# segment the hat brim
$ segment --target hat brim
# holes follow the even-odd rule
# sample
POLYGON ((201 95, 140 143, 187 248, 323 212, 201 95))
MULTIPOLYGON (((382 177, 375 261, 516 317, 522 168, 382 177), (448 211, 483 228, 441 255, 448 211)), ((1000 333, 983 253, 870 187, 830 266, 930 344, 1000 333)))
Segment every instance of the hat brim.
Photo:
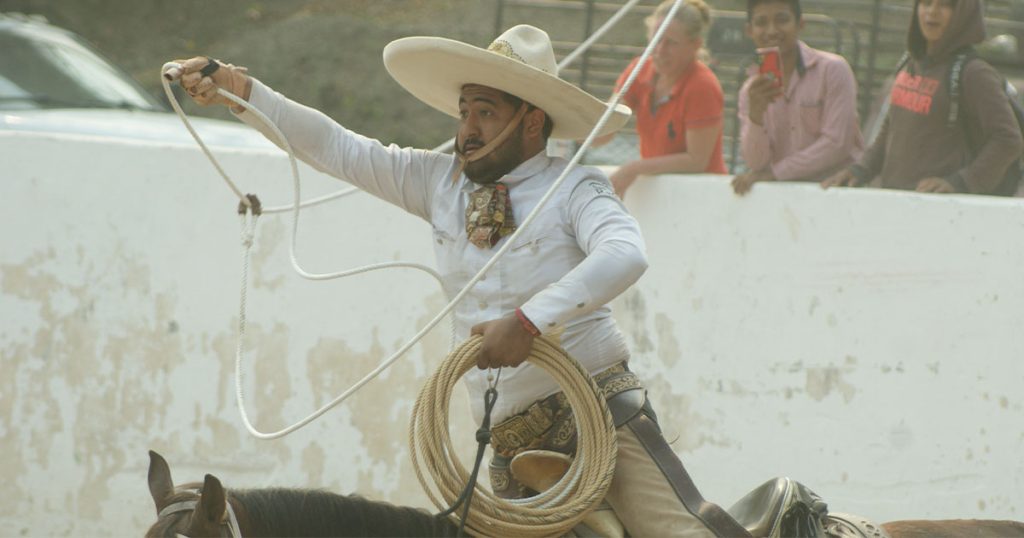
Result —
MULTIPOLYGON (((476 84, 502 90, 542 109, 554 122, 551 138, 580 140, 588 136, 607 109, 607 104, 558 77, 514 59, 454 40, 436 37, 406 37, 389 43, 382 52, 385 66, 392 77, 411 94, 428 105, 452 117, 459 118, 459 99, 462 87, 467 84, 476 84)), ((628 120, 632 111, 626 106, 619 103, 598 136, 617 132, 628 120)))

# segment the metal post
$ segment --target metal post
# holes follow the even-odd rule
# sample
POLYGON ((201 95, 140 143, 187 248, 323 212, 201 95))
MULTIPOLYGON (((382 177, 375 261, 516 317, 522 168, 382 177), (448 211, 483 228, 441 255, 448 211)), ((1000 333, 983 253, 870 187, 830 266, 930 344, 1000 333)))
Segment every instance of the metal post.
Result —
POLYGON ((503 30, 503 15, 505 4, 505 0, 497 0, 497 8, 495 20, 495 29, 492 35, 497 36, 501 34, 503 30))
POLYGON ((861 105, 860 116, 862 122, 866 122, 867 118, 873 98, 874 84, 875 83, 876 61, 881 22, 882 0, 875 0, 874 5, 874 10, 872 16, 872 24, 870 42, 868 54, 868 61, 866 78, 864 86, 864 91, 861 92, 861 105))
MULTIPOLYGON (((583 37, 584 41, 593 31, 593 21, 595 9, 595 0, 586 0, 586 6, 585 27, 583 37)), ((580 79, 579 84, 581 89, 588 90, 587 82, 588 74, 588 68, 590 53, 589 48, 583 55, 581 62, 580 73, 580 79)))

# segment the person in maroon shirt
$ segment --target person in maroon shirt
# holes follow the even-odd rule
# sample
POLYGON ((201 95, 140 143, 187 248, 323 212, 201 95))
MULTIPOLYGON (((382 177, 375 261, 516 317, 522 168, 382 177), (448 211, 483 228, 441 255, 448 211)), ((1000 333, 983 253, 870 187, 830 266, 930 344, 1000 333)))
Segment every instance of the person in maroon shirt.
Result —
POLYGON ((1007 170, 1021 154, 1024 142, 1000 74, 983 60, 972 58, 965 62, 960 78, 959 98, 955 103, 951 96, 951 71, 957 57, 985 39, 982 2, 978 0, 916 0, 908 36, 909 59, 897 75, 890 96, 890 107, 880 133, 858 162, 827 179, 823 186, 852 186, 875 185, 887 188, 939 193, 1014 194, 1020 177, 1007 177, 1007 170), (960 108, 955 122, 950 120, 953 104, 960 108))

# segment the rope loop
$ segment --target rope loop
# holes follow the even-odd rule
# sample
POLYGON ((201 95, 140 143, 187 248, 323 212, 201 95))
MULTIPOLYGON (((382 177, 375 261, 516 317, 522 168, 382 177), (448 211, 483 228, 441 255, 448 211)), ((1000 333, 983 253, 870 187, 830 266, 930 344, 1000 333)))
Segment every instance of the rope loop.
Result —
MULTIPOLYGON (((468 532, 477 536, 517 536, 526 538, 563 535, 578 523, 604 499, 614 473, 617 444, 614 423, 603 394, 587 371, 574 359, 545 337, 537 337, 528 361, 544 369, 555 379, 565 394, 576 419, 578 440, 576 456, 564 477, 549 490, 527 499, 503 499, 476 484, 473 508, 464 521, 452 513, 449 517, 464 525, 468 532)), ((425 383, 415 403, 409 434, 413 467, 424 490, 439 511, 449 506, 460 496, 471 476, 456 455, 448 430, 448 415, 452 391, 462 376, 475 365, 483 337, 473 336, 453 351, 425 383), (428 482, 424 470, 429 474, 432 481, 428 482)), ((497 395, 485 395, 485 404, 497 395)))

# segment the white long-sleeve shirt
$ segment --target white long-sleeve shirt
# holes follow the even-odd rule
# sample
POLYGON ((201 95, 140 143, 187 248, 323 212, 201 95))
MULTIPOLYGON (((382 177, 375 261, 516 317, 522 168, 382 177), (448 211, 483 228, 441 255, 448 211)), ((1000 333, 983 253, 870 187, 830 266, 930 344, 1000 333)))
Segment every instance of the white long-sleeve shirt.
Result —
MULTIPOLYGON (((623 337, 613 320, 607 303, 634 283, 647 268, 644 243, 637 223, 616 197, 605 174, 591 167, 576 167, 535 220, 497 264, 479 281, 454 310, 457 338, 467 338, 472 325, 509 315, 518 307, 544 334, 562 332, 561 346, 593 375, 630 357, 623 337)), ((469 242, 465 229, 465 210, 470 192, 479 188, 462 174, 453 184, 452 178, 458 161, 450 154, 385 145, 346 129, 322 113, 292 101, 254 80, 249 103, 267 115, 286 136, 298 158, 319 170, 350 183, 431 223, 435 252, 447 297, 454 297, 489 260, 508 237, 492 249, 481 249, 469 242)), ((515 223, 522 223, 567 165, 567 160, 548 157, 541 152, 499 180, 508 186, 515 223)), ((496 422, 526 409, 531 403, 560 390, 556 382, 539 367, 526 363, 502 372, 498 398, 491 419, 496 422)), ((486 371, 472 369, 465 377, 474 414, 479 421, 483 411, 482 393, 487 389, 486 371)), ((276 143, 276 139, 253 114, 245 110, 237 116, 276 143)))

